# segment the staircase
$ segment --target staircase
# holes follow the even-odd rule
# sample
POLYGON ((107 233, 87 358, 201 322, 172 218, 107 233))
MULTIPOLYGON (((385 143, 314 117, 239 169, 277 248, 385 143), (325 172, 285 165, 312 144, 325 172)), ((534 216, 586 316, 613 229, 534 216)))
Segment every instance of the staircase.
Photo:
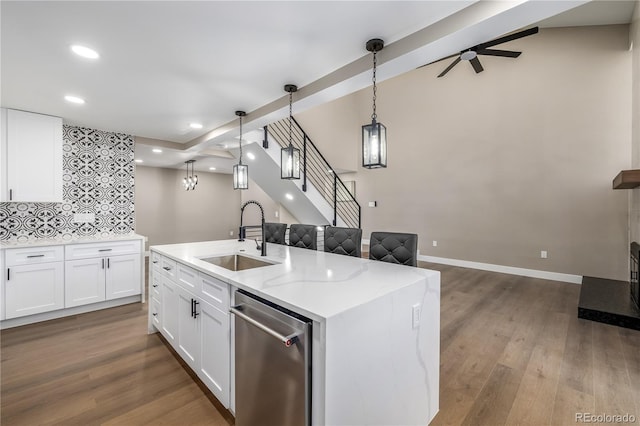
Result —
MULTIPOLYGON (((292 123, 292 145, 300 150, 301 179, 297 180, 285 180, 280 178, 280 170, 281 148, 289 145, 289 117, 263 127, 262 146, 255 142, 246 145, 246 151, 255 154, 255 161, 249 162, 249 174, 252 180, 275 201, 281 204, 302 223, 321 225, 329 225, 360 228, 361 208, 359 204, 340 178, 295 119, 292 123)), ((237 157, 238 151, 232 153, 237 157)))

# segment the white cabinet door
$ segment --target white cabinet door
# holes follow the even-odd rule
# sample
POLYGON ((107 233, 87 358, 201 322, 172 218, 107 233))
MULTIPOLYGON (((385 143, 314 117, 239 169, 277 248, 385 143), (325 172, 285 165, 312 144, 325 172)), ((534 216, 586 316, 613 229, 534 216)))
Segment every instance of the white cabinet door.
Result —
POLYGON ((150 304, 149 306, 152 323, 158 331, 161 327, 161 305, 158 299, 153 296, 150 300, 150 304))
POLYGON ((64 308, 64 262, 53 262, 11 267, 7 267, 5 283, 5 319, 15 318, 64 308))
POLYGON ((179 302, 178 313, 178 329, 176 349, 185 362, 196 372, 198 371, 199 361, 200 336, 199 329, 200 303, 191 293, 178 286, 178 298, 179 302))
POLYGON ((106 268, 106 300, 109 300, 134 295, 141 294, 141 285, 140 281, 141 273, 141 261, 140 254, 130 254, 132 255, 111 256, 106 258, 107 267, 106 268))
POLYGON ((6 149, 6 158, 3 159, 7 178, 6 190, 2 195, 2 201, 53 202, 61 202, 63 198, 62 189, 63 185, 62 170, 63 157, 62 152, 62 118, 14 110, 7 110, 6 149))
POLYGON ((160 281, 162 286, 161 295, 162 293, 161 308, 161 332, 167 341, 175 348, 176 346, 176 339, 178 332, 178 295, 177 286, 171 280, 164 276, 160 276, 160 281))
POLYGON ((225 408, 229 408, 230 390, 230 323, 229 314, 218 309, 205 302, 201 302, 199 313, 201 342, 200 357, 200 369, 196 372, 200 378, 212 392, 217 399, 223 404, 225 408))
POLYGON ((102 258, 74 260, 65 262, 65 308, 100 302, 105 300, 105 274, 106 260, 102 258))

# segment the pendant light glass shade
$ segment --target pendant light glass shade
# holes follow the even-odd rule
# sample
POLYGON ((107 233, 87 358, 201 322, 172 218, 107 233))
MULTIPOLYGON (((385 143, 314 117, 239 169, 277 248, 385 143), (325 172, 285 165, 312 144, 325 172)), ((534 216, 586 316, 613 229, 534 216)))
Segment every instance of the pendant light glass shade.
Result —
POLYGON ((234 189, 248 189, 248 166, 241 164, 237 164, 233 166, 233 183, 234 189))
POLYGON ((300 179, 300 150, 294 147, 292 143, 293 142, 292 135, 292 94, 297 91, 297 86, 290 84, 284 85, 284 90, 289 93, 289 145, 281 149, 281 179, 300 179))
POLYGON ((371 124, 362 126, 362 131, 363 149, 362 153, 363 157, 363 167, 370 168, 377 168, 386 167, 387 163, 386 140, 386 128, 383 124, 373 120, 371 124))
POLYGON ((239 118, 240 125, 239 126, 240 130, 239 143, 239 163, 233 166, 233 184, 234 190, 238 189, 243 190, 248 189, 248 182, 249 178, 248 173, 248 165, 242 164, 242 118, 247 114, 243 111, 236 111, 235 113, 239 118))
POLYGON ((363 167, 371 169, 374 168, 383 168, 387 166, 387 154, 386 127, 377 121, 376 107, 377 85, 376 87, 377 52, 383 49, 385 43, 380 39, 371 39, 366 44, 366 49, 373 53, 373 112, 371 116, 371 124, 362 125, 362 155, 363 167))
POLYGON ((300 179, 300 150, 295 148, 291 144, 287 147, 281 149, 281 179, 300 179))

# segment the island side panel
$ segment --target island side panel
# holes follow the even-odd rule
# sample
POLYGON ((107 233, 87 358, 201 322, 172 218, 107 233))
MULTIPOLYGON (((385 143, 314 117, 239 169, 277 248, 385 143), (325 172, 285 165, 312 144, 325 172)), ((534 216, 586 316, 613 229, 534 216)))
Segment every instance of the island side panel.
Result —
POLYGON ((431 270, 428 275, 412 285, 328 319, 326 323, 325 370, 325 424, 330 425, 353 424, 382 425, 396 424, 411 425, 426 425, 435 417, 439 408, 440 302, 440 274, 431 270), (420 305, 421 314, 417 327, 413 327, 413 305, 420 305))

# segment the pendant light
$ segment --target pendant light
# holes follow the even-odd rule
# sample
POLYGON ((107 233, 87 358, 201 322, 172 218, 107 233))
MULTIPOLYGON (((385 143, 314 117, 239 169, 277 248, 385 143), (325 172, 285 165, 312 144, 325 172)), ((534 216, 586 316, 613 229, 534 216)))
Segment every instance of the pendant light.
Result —
POLYGON ((194 190, 198 182, 198 177, 194 173, 194 164, 196 160, 189 160, 185 162, 187 166, 186 175, 183 179, 183 186, 185 190, 194 190), (189 173, 189 165, 191 165, 191 176, 189 173))
POLYGON ((240 131, 239 142, 239 163, 233 166, 233 184, 234 190, 239 189, 243 190, 248 188, 248 165, 242 165, 242 117, 246 116, 246 111, 236 111, 235 113, 239 118, 239 127, 240 131))
POLYGON ((377 121, 376 106, 376 98, 377 90, 376 81, 377 53, 384 48, 384 42, 380 39, 371 39, 366 44, 366 49, 373 54, 373 112, 371 116, 371 124, 362 125, 362 147, 363 167, 371 169, 374 168, 383 168, 387 166, 386 128, 383 124, 377 121))
POLYGON ((297 86, 292 84, 288 84, 284 86, 284 90, 289 93, 289 146, 281 149, 281 179, 300 179, 300 150, 292 146, 292 99, 293 93, 297 91, 297 86))

